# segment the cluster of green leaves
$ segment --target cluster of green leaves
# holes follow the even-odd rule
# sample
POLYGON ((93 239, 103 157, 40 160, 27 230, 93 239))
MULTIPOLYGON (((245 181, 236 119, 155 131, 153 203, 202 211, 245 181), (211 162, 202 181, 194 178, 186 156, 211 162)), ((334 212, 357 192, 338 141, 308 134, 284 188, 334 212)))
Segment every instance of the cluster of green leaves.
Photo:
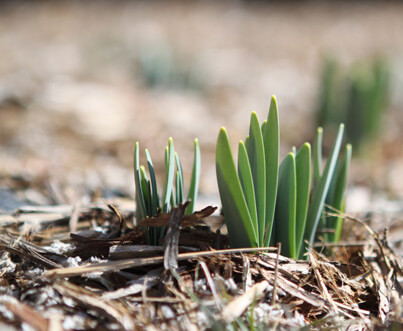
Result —
POLYGON ((305 242, 313 244, 318 226, 323 230, 331 228, 333 235, 326 238, 334 240, 340 237, 342 220, 321 216, 325 203, 339 210, 344 208, 344 198, 351 151, 351 146, 347 145, 344 159, 339 159, 343 136, 344 126, 340 125, 331 154, 322 171, 322 129, 319 127, 312 157, 310 143, 305 143, 298 151, 294 147, 279 165, 279 125, 277 103, 273 95, 267 120, 260 125, 256 113, 252 112, 248 138, 239 142, 238 157, 238 166, 236 167, 232 153, 229 138, 225 128, 220 129, 216 149, 216 168, 219 191, 230 241, 232 247, 261 247, 281 242, 283 253, 293 258, 300 258, 307 249, 305 242))
POLYGON ((342 122, 346 124, 346 134, 349 141, 360 149, 378 137, 382 122, 382 118, 388 103, 390 84, 389 85, 390 77, 388 65, 385 59, 379 59, 371 63, 361 62, 355 63, 352 67, 347 70, 342 70, 337 62, 331 58, 327 58, 324 63, 321 81, 321 88, 319 104, 317 115, 318 119, 318 125, 328 128, 334 127, 342 122))
MULTIPOLYGON (((344 155, 337 162, 333 172, 333 176, 330 183, 325 201, 325 205, 327 206, 331 214, 343 213, 345 210, 345 193, 347 185, 348 174, 352 156, 352 144, 346 144, 344 155)), ((344 217, 328 216, 322 213, 320 223, 319 221, 317 232, 319 232, 325 242, 339 242, 341 237, 344 217)), ((323 131, 321 127, 319 127, 314 145, 313 170, 314 180, 313 178, 314 187, 317 186, 326 170, 321 171, 322 158, 322 141, 323 131)))
MULTIPOLYGON (((146 148, 145 152, 149 174, 149 178, 147 177, 146 168, 140 164, 139 151, 139 143, 137 142, 135 146, 134 159, 134 173, 136 193, 136 218, 138 222, 143 219, 155 216, 160 212, 167 213, 174 207, 185 202, 184 183, 182 167, 178 154, 175 152, 172 138, 169 138, 168 145, 165 149, 165 174, 164 189, 161 198, 158 191, 156 178, 154 168, 150 154, 146 148)), ((190 185, 186 200, 190 201, 185 213, 189 215, 193 213, 198 191, 201 164, 199 143, 197 139, 194 140, 194 154, 193 167, 190 185)), ((158 245, 160 239, 165 235, 165 228, 150 227, 146 229, 146 235, 147 243, 153 245, 158 245)))

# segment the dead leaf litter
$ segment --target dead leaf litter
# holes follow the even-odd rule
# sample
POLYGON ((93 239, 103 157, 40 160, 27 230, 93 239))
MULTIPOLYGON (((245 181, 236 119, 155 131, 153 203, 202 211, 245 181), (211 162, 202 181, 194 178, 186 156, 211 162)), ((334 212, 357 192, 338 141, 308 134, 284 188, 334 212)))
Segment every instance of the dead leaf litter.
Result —
POLYGON ((237 327, 276 328, 280 330, 297 329, 308 326, 312 329, 332 328, 358 330, 372 329, 376 327, 402 325, 402 272, 400 258, 382 237, 368 229, 372 239, 358 245, 335 247, 334 252, 343 250, 344 258, 337 262, 314 250, 309 252, 307 261, 298 261, 279 255, 276 247, 260 248, 230 249, 225 231, 213 230, 208 224, 216 224, 220 216, 213 214, 216 208, 208 207, 189 216, 182 215, 186 204, 173 209, 170 214, 164 214, 135 223, 133 210, 97 204, 73 206, 24 207, 11 214, 5 214, 0 217, 1 276, 0 281, 0 323, 16 329, 30 327, 37 330, 105 329, 118 330, 154 329, 171 330, 196 330, 237 327), (168 231, 158 247, 146 245, 144 228, 151 225, 166 226, 168 231))

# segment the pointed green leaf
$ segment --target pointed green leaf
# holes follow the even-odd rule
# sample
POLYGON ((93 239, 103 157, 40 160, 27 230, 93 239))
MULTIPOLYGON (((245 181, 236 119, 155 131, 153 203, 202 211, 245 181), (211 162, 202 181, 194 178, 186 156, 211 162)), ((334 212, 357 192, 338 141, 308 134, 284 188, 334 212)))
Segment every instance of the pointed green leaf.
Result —
POLYGON ((278 191, 275 215, 275 221, 276 225, 275 230, 275 242, 281 242, 282 254, 294 258, 296 257, 295 236, 296 228, 295 224, 296 212, 296 179, 295 156, 293 153, 289 153, 282 162, 279 168, 279 174, 278 191))
POLYGON ((175 157, 177 170, 176 175, 176 205, 182 204, 184 201, 184 191, 183 172, 181 162, 180 162, 178 154, 175 152, 175 157))
POLYGON ((170 210, 175 207, 177 206, 176 200, 176 196, 174 190, 172 190, 171 193, 170 206, 169 210, 170 210))
POLYGON ((199 144, 197 139, 195 139, 194 144, 194 154, 193 167, 190 186, 187 198, 190 202, 186 210, 185 214, 192 214, 194 210, 194 207, 196 202, 198 191, 200 175, 201 164, 200 149, 199 144))
POLYGON ((298 256, 302 244, 306 221, 310 192, 311 168, 311 147, 309 143, 305 143, 298 152, 296 156, 296 185, 297 189, 296 216, 296 256, 298 256))
POLYGON ((225 128, 222 128, 219 134, 216 147, 216 163, 217 179, 225 220, 227 225, 230 242, 232 247, 258 247, 258 242, 257 231, 254 227, 250 216, 237 173, 231 150, 229 139, 227 134, 225 128))
MULTIPOLYGON (((347 179, 352 156, 352 147, 350 144, 346 144, 345 153, 342 160, 338 162, 338 165, 335 177, 331 184, 326 202, 330 206, 334 209, 339 211, 344 212, 345 199, 345 195, 347 183, 347 179)), ((329 234, 329 242, 339 242, 342 233, 343 221, 343 217, 337 217, 329 216, 327 223, 329 228, 334 230, 335 233, 329 234)))
POLYGON ((165 151, 165 163, 166 161, 165 176, 164 190, 163 199, 163 204, 162 211, 166 213, 169 211, 169 207, 172 193, 173 189, 173 183, 175 172, 175 156, 174 147, 172 138, 169 138, 168 145, 165 151))
POLYGON ((172 206, 174 207, 178 205, 182 199, 181 200, 181 196, 183 193, 181 190, 180 178, 180 174, 178 170, 176 173, 175 180, 175 192, 174 197, 175 195, 175 200, 173 201, 172 206))
POLYGON ((141 185, 140 169, 139 158, 139 144, 137 141, 135 145, 134 158, 134 173, 136 192, 136 218, 137 222, 139 222, 144 218, 146 217, 146 209, 145 205, 144 196, 141 185))
POLYGON ((265 229, 265 236, 264 241, 265 247, 269 245, 271 236, 273 229, 275 208, 276 204, 278 181, 279 148, 279 125, 278 112, 276 98, 273 96, 271 100, 270 108, 268 116, 267 123, 263 125, 263 135, 265 155, 266 175, 266 206, 265 229))
POLYGON ((259 245, 264 246, 264 240, 266 209, 266 175, 265 156, 262 133, 256 113, 252 112, 251 116, 248 147, 248 154, 254 187, 255 194, 258 225, 259 245))
MULTIPOLYGON (((306 226, 304 236, 304 241, 306 240, 311 246, 313 243, 315 238, 316 232, 320 218, 322 213, 325 200, 328 193, 329 187, 335 172, 335 169, 342 142, 344 129, 344 125, 342 123, 339 128, 337 137, 331 153, 331 155, 327 162, 318 186, 314 190, 312 201, 309 207, 308 212, 306 226)), ((303 244, 303 248, 300 253, 300 255, 304 254, 307 248, 305 242, 303 244)))
POLYGON ((256 206, 256 201, 254 188, 252 174, 251 170, 248 155, 244 144, 241 140, 239 143, 238 156, 238 172, 240 181, 242 188, 246 201, 253 225, 255 229, 258 229, 258 224, 256 206))
POLYGON ((322 175, 322 169, 321 171, 323 159, 322 158, 322 149, 323 131, 322 127, 318 127, 317 129, 317 133, 313 147, 313 177, 314 187, 317 187, 318 184, 322 175))
POLYGON ((155 173, 151 157, 149 151, 146 149, 145 151, 147 160, 150 177, 151 184, 152 200, 152 215, 150 216, 154 216, 157 215, 159 206, 160 206, 159 198, 155 173))
POLYGON ((146 214, 147 216, 151 216, 152 201, 151 196, 151 186, 146 174, 145 168, 144 166, 140 166, 140 172, 141 186, 143 194, 145 205, 146 214))

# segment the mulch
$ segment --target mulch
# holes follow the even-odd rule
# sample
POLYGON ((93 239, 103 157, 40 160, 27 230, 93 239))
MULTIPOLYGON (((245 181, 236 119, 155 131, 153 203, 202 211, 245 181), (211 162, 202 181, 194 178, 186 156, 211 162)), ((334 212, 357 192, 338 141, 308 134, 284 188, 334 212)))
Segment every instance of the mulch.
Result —
POLYGON ((350 216, 344 218, 360 227, 367 233, 365 241, 347 242, 328 246, 321 244, 307 254, 307 260, 296 261, 281 255, 281 247, 230 249, 222 218, 213 207, 208 207, 192 215, 184 216, 185 203, 170 212, 135 224, 134 212, 123 203, 111 205, 96 203, 80 205, 30 206, 21 207, 14 212, 0 214, 0 271, 0 328, 20 329, 29 326, 37 330, 146 330, 261 329, 340 329, 359 330, 391 328, 401 329, 403 322, 402 277, 401 258, 388 243, 386 233, 379 235, 366 223, 350 216), (144 230, 148 226, 167 226, 167 234, 159 246, 147 246, 144 230))

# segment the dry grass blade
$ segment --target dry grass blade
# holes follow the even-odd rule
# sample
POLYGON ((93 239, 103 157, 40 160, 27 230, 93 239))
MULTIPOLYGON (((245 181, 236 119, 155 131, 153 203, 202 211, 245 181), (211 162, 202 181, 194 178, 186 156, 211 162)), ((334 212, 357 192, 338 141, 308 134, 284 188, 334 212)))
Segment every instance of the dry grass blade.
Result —
POLYGON ((210 288, 215 302, 215 304, 218 310, 221 310, 222 308, 221 300, 219 298, 216 287, 215 286, 213 278, 205 262, 203 261, 199 261, 199 264, 203 270, 210 288))
MULTIPOLYGON (((101 263, 96 263, 83 266, 49 270, 50 271, 45 272, 45 277, 51 278, 58 277, 64 277, 81 276, 81 275, 93 272, 99 272, 116 271, 131 268, 163 263, 164 257, 162 256, 156 256, 158 257, 144 258, 137 258, 124 260, 103 262, 101 263)), ((215 251, 197 252, 186 253, 178 254, 178 261, 193 259, 215 255, 224 254, 231 254, 244 252, 246 253, 276 250, 276 248, 265 247, 263 248, 253 248, 233 249, 219 250, 215 251)))

